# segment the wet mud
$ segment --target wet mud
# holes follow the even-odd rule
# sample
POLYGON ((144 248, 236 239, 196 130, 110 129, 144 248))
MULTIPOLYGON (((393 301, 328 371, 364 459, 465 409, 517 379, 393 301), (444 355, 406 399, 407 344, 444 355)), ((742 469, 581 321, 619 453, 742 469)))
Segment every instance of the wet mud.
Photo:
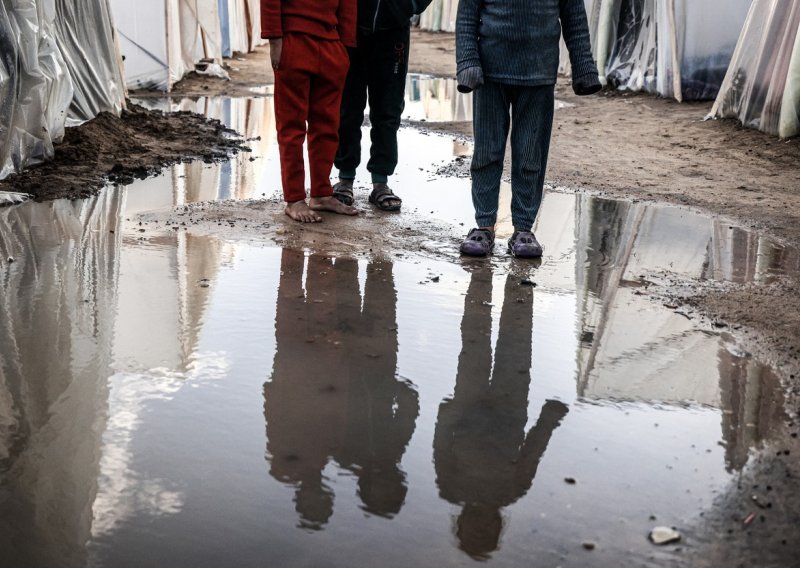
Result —
POLYGON ((1 181, 0 190, 27 194, 40 201, 61 198, 84 198, 96 193, 110 182, 125 184, 157 174, 166 166, 179 162, 198 160, 208 162, 228 159, 231 155, 248 148, 237 132, 226 129, 219 121, 209 120, 203 115, 186 112, 171 114, 148 110, 129 102, 127 110, 118 118, 106 113, 81 126, 67 129, 64 140, 56 146, 54 159, 1 181))

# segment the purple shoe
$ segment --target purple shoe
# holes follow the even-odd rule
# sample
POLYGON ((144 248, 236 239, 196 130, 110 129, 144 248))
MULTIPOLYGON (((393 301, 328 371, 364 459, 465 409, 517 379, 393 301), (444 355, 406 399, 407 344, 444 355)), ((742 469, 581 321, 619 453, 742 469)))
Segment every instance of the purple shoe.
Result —
POLYGON ((490 254, 494 247, 494 235, 492 231, 485 229, 475 228, 470 231, 460 246, 460 252, 464 255, 478 257, 484 257, 490 254))
POLYGON ((540 258, 543 254, 543 248, 537 240, 532 232, 528 231, 515 231, 508 243, 508 247, 513 256, 520 258, 540 258))

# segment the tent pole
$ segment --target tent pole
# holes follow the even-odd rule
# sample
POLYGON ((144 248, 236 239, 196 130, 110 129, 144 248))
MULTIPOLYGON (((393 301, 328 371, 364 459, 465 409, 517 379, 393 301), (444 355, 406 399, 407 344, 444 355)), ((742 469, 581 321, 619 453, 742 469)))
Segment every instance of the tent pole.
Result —
POLYGON ((682 89, 682 82, 680 64, 678 53, 678 47, 675 11, 675 0, 669 0, 667 5, 670 30, 670 37, 672 56, 673 78, 673 95, 678 102, 683 102, 682 89))

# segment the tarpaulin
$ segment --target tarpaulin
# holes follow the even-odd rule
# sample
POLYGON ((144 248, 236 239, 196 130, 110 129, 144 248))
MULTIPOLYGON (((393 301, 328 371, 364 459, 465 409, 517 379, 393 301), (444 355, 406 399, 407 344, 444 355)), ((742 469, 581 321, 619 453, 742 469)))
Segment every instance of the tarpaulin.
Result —
POLYGON ((698 100, 713 99, 719 90, 747 13, 751 0, 705 0, 701 2, 690 0, 596 0, 587 3, 593 50, 603 82, 620 89, 651 92, 681 100, 698 100))
POLYGON ((800 134, 800 33, 800 3, 781 0, 754 0, 723 84, 712 110, 711 116, 738 118, 745 126, 758 129, 784 138, 800 134))
POLYGON ((0 0, 0 179, 51 158, 54 152, 53 143, 61 140, 67 125, 77 125, 105 111, 119 114, 124 105, 124 87, 107 0, 0 0))

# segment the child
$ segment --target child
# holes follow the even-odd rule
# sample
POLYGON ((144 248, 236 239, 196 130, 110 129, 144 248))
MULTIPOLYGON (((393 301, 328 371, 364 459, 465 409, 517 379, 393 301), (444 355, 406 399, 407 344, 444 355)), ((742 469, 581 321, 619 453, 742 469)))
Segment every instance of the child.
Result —
POLYGON ((377 208, 386 211, 398 211, 403 201, 391 191, 387 180, 394 172, 398 159, 397 134, 404 105, 409 49, 411 18, 425 9, 433 0, 358 0, 358 48, 349 50, 351 64, 345 87, 341 112, 340 143, 335 162, 340 180, 334 187, 334 195, 345 204, 353 205, 353 185, 361 158, 361 132, 366 104, 369 99, 372 147, 367 169, 371 174, 373 186, 369 199, 377 208))
POLYGON ((478 227, 470 231, 460 248, 461 253, 470 256, 486 256, 493 250, 500 187, 508 135, 511 129, 512 165, 512 216, 514 232, 508 244, 510 252, 516 257, 533 258, 543 255, 543 249, 531 231, 541 203, 554 113, 554 91, 559 60, 559 44, 562 26, 573 69, 573 89, 577 95, 591 95, 601 89, 596 66, 592 57, 584 0, 540 0, 525 2, 514 0, 459 0, 456 29, 457 76, 460 92, 474 91, 473 120, 475 147, 472 165, 472 196, 478 227))
POLYGON ((356 0, 261 0, 262 38, 269 39, 271 63, 275 72, 275 111, 284 198, 287 203, 285 213, 294 220, 306 223, 323 221, 316 211, 327 211, 347 215, 357 215, 357 210, 334 199, 330 175, 338 144, 339 115, 342 95, 349 64, 346 46, 356 47, 356 0), (311 183, 310 200, 306 204, 305 175, 303 148, 307 133, 311 183))

